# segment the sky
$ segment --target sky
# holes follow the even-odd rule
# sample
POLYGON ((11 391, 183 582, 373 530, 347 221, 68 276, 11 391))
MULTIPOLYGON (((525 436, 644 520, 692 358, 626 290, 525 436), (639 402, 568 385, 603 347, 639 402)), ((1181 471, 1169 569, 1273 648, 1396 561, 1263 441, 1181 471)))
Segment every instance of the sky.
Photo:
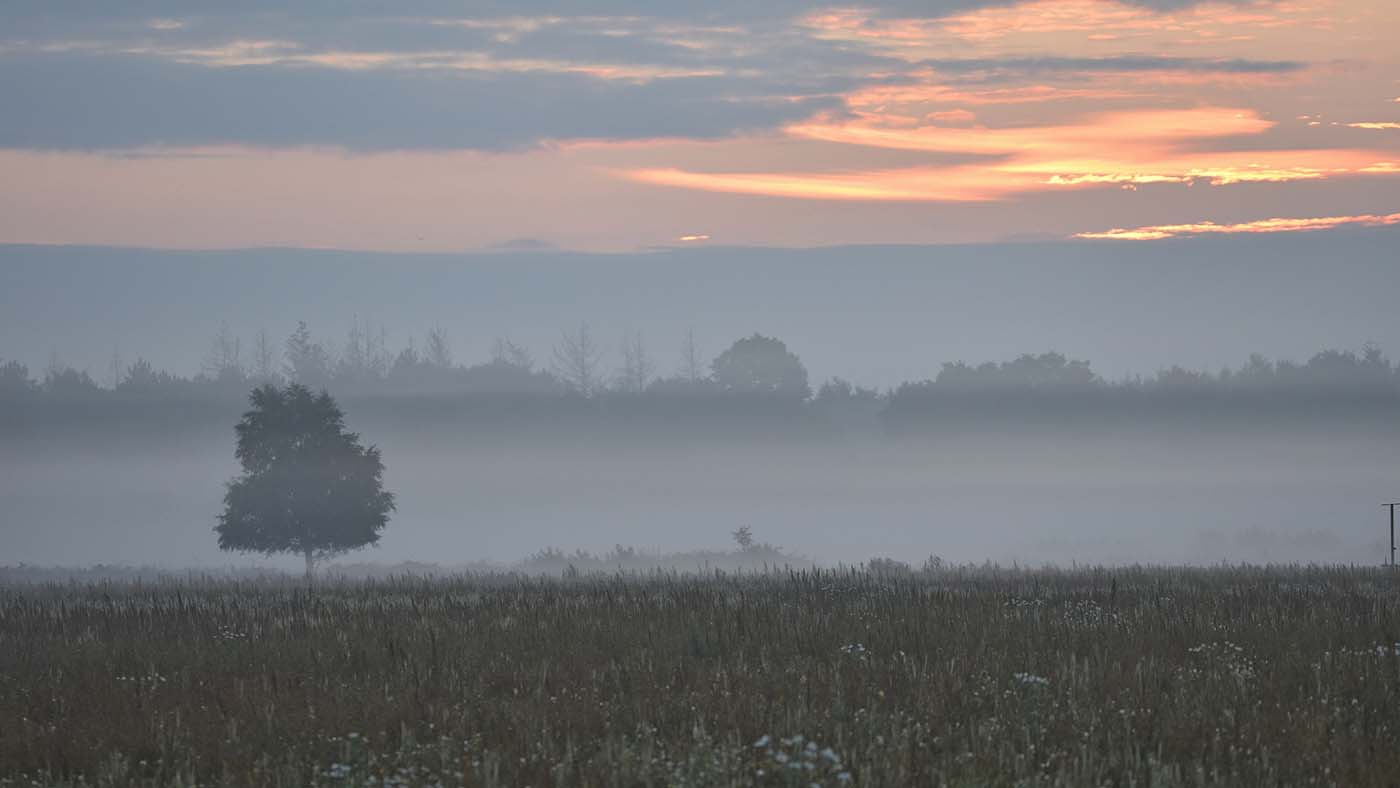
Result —
POLYGON ((1400 224, 1400 9, 1393 0, 1027 0, 879 0, 857 3, 636 0, 431 0, 229 4, 207 0, 8 0, 0 15, 0 243, 219 249, 269 246, 403 252, 450 252, 512 249, 626 252, 664 247, 975 243, 1072 239, 1129 246, 1216 234, 1299 233, 1400 224))

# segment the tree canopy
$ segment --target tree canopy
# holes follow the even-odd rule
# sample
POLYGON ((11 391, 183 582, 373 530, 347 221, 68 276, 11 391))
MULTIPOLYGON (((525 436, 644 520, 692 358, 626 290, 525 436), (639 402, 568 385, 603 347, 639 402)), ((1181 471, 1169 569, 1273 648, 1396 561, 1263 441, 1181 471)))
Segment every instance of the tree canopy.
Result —
POLYGON ((755 334, 739 340, 715 359, 712 365, 713 379, 723 392, 741 394, 765 394, 798 401, 805 400, 810 394, 807 371, 798 357, 789 351, 784 343, 777 339, 755 334))
POLYGON ((289 553, 304 555, 309 576, 316 561, 376 543, 395 506, 393 494, 382 489, 383 465, 378 448, 362 446, 358 435, 345 430, 343 413, 328 393, 314 394, 299 383, 280 388, 270 384, 255 389, 250 396, 252 407, 236 426, 237 442, 236 455, 243 472, 227 484, 224 510, 216 527, 220 549, 264 554, 289 553))

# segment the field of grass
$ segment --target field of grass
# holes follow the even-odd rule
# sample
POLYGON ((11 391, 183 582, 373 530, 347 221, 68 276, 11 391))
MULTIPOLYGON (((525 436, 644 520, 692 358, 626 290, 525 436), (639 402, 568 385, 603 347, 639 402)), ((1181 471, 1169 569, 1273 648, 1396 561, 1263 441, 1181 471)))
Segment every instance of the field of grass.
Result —
POLYGON ((806 571, 755 576, 471 577, 304 583, 287 579, 0 585, 0 784, 177 785, 872 785, 1344 785, 1396 785, 1400 778, 1400 577, 1379 568, 1291 568, 1036 570, 969 568, 924 572, 806 571))

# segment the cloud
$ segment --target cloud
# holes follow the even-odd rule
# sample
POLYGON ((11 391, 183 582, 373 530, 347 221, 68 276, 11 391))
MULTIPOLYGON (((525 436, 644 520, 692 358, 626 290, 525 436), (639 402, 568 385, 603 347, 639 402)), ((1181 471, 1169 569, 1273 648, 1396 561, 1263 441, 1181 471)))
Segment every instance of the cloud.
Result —
POLYGON ((1159 240, 1171 238, 1211 234, 1232 234, 1298 232, 1333 229, 1344 227, 1370 227, 1400 225, 1400 212, 1386 215, 1362 215, 1309 218, 1273 218, 1233 224, 1219 224, 1208 221, 1191 224, 1148 226, 1129 229, 1120 228, 1099 232, 1083 232, 1075 234, 1075 238, 1099 240, 1159 240))
MULTIPOLYGON (((858 111, 881 90, 925 91, 929 101, 992 105, 1062 98, 1104 99, 1127 94, 1087 78, 1096 73, 1280 75, 1303 71, 1305 64, 1292 60, 1123 54, 1103 57, 1050 55, 909 60, 870 46, 853 46, 792 22, 828 13, 827 4, 797 0, 691 3, 674 0, 416 0, 399 4, 376 0, 286 4, 264 0, 240 3, 236 14, 214 0, 144 0, 140 4, 13 0, 0 8, 0 105, 21 110, 0 116, 0 146, 42 149, 115 149, 216 145, 341 147, 358 151, 425 149, 519 150, 553 141, 673 138, 712 139, 777 129, 843 105, 858 111), (1059 84, 989 85, 1052 75, 1059 84)), ((858 11, 859 32, 899 37, 899 25, 1000 13, 1012 0, 874 0, 858 11)), ((1036 0, 1014 7, 1057 18, 1059 3, 1103 5, 1135 20, 1195 4, 1170 0, 1036 0)), ((915 117, 965 118, 964 107, 922 108, 915 117)))
POLYGON ((975 113, 965 109, 955 109, 949 110, 932 112, 925 114, 923 120, 934 125, 948 125, 971 124, 976 120, 975 113))
POLYGON ((1260 60, 1216 58, 1126 55, 1110 57, 1029 57, 942 59, 925 59, 919 64, 940 72, 959 74, 974 72, 1007 72, 1019 74, 1032 74, 1052 72, 1075 72, 1080 73, 1177 71, 1199 73, 1256 74, 1277 74, 1298 72, 1308 67, 1307 62, 1292 60, 1260 60))
POLYGON ((971 165, 909 167, 838 173, 770 172, 696 172, 673 168, 641 168, 621 173, 623 177, 647 183, 709 191, 815 199, 915 201, 985 201, 1031 192, 1102 186, 1133 187, 1152 184, 1204 184, 1222 186, 1243 183, 1275 183, 1323 179, 1344 175, 1393 173, 1389 157, 1382 152, 1330 149, 1218 151, 1200 150, 1202 141, 1263 133, 1275 125, 1249 109, 1207 107, 1187 110, 1142 110, 1091 114, 1071 123, 1053 126, 997 128, 957 128, 933 125, 909 126, 884 124, 881 118, 831 118, 793 124, 785 129, 792 136, 833 143, 936 153, 974 154, 987 158, 971 165))
MULTIPOLYGON (((1321 5, 1307 0, 1196 3, 1185 0, 880 0, 856 3, 645 0, 365 0, 289 4, 251 0, 236 9, 214 0, 147 0, 128 4, 64 0, 13 0, 0 6, 0 107, 0 148, 101 151, 113 156, 180 156, 191 150, 328 148, 330 154, 422 150, 510 152, 607 144, 611 151, 589 166, 637 182, 710 192, 856 201, 993 201, 1028 193, 1162 184, 1215 185, 1317 181, 1344 175, 1393 175, 1397 151, 1390 135, 1281 127, 1272 120, 1305 110, 1345 118, 1334 107, 1296 106, 1299 85, 1326 74, 1358 24, 1338 12, 1337 29, 1321 33, 1321 5), (773 158, 745 155, 741 149, 768 144, 773 158), (658 140, 698 142, 691 147, 643 145, 658 140)), ((1389 129, 1385 122, 1364 122, 1358 129, 1389 129)))
MULTIPOLYGON (((644 17, 697 20, 745 20, 788 19, 832 6, 829 0, 768 0, 759 4, 748 0, 711 0, 702 4, 687 0, 397 0, 338 0, 334 2, 287 3, 280 0, 243 0, 233 7, 222 0, 146 0, 122 3, 63 0, 8 0, 0 9, 0 21, 12 26, 48 21, 66 24, 145 24, 152 20, 264 18, 274 23, 286 19, 303 19, 324 23, 358 19, 444 18, 506 18, 602 16, 644 17)), ((877 16, 941 16, 1008 4, 1006 0, 866 0, 858 4, 877 16)), ((1125 6, 1164 11, 1177 10, 1210 2, 1215 5, 1249 5, 1256 0, 1235 0, 1221 4, 1218 0, 1126 0, 1125 6)))
POLYGON ((971 45, 997 49, 1001 55, 1054 44, 1070 44, 1080 51, 1116 47, 1127 41, 1155 44, 1212 44, 1214 50, 1225 42, 1246 40, 1260 29, 1315 25, 1331 21, 1314 4, 1264 0, 1260 2, 1116 2, 1112 0, 1023 0, 1019 2, 990 2, 935 13, 888 4, 832 6, 821 8, 800 19, 818 37, 867 46, 913 61, 941 55, 947 51, 971 45))
POLYGON ((270 65, 213 68, 148 57, 57 54, 0 54, 0 107, 0 147, 48 149, 121 149, 148 146, 250 145, 255 146, 337 146, 360 151, 403 149, 520 149, 555 139, 719 138, 746 131, 771 128, 838 105, 836 97, 773 98, 779 87, 757 78, 679 78, 641 83, 580 73, 471 71, 449 73, 403 69, 354 71, 311 65, 293 67, 270 65))
POLYGON ((624 171, 621 176, 637 182, 707 191, 807 199, 873 201, 952 201, 969 202, 993 199, 996 183, 979 168, 963 168, 951 170, 916 168, 843 174, 771 173, 711 173, 693 172, 672 168, 649 168, 624 171))

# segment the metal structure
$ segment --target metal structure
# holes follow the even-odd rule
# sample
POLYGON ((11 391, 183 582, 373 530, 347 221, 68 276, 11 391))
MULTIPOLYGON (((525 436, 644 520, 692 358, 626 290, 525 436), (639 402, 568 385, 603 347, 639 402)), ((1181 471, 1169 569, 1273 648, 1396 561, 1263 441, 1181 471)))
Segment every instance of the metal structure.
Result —
POLYGON ((1389 508, 1390 522, 1390 557, 1389 564, 1392 568, 1396 568, 1396 552, 1395 519, 1396 506, 1400 506, 1400 502, 1385 503, 1381 506, 1389 508))

